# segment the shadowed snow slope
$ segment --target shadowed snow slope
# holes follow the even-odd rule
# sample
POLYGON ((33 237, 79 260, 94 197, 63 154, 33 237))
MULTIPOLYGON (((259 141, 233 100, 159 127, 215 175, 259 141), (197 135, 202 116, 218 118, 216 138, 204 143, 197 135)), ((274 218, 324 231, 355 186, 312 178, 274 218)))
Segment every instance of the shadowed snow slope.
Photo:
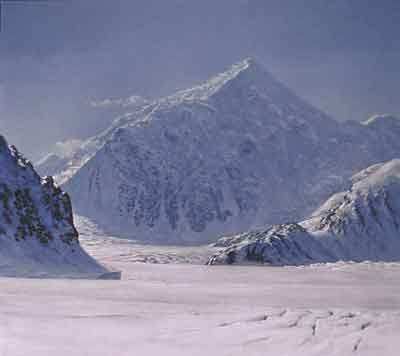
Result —
POLYGON ((279 265, 303 264, 344 260, 360 261, 364 260, 381 261, 400 261, 400 160, 393 160, 386 163, 374 165, 353 176, 353 183, 350 190, 334 195, 319 209, 315 212, 311 218, 298 224, 290 224, 276 225, 263 232, 251 232, 228 238, 223 239, 217 244, 226 248, 210 259, 209 264, 228 263, 226 264, 252 262, 279 265))
POLYGON ((102 274, 108 271, 92 259, 79 245, 78 234, 74 226, 70 200, 68 195, 55 186, 51 177, 40 178, 31 165, 13 146, 9 147, 4 138, 0 135, 0 262, 0 275, 15 276, 37 276, 54 275, 73 276, 102 274))
POLYGON ((219 235, 235 233, 277 222, 302 219, 332 194, 348 187, 348 178, 357 171, 374 163, 394 158, 400 154, 400 142, 394 136, 400 132, 400 125, 396 122, 386 123, 386 119, 364 124, 340 124, 301 99, 253 61, 249 59, 235 65, 225 72, 196 87, 153 102, 115 121, 112 127, 102 134, 86 141, 55 178, 71 195, 78 213, 100 222, 114 233, 149 242, 174 243, 205 243, 219 235), (345 153, 347 160, 341 159, 345 153))

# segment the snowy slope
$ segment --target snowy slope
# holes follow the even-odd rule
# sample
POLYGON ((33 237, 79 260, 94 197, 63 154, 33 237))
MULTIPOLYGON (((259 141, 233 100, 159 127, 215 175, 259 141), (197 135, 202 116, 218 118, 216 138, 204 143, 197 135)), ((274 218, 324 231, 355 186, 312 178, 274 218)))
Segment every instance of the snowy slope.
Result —
POLYGON ((115 121, 112 127, 102 134, 86 141, 74 156, 60 169, 58 165, 55 179, 71 194, 78 213, 96 220, 114 233, 150 242, 179 243, 200 243, 213 240, 215 236, 240 232, 277 222, 302 219, 333 193, 347 188, 350 184, 349 178, 357 171, 372 164, 397 157, 400 153, 400 143, 394 139, 396 132, 400 134, 400 125, 385 118, 362 124, 352 123, 340 124, 301 99, 252 60, 245 60, 199 86, 150 103, 146 106, 115 121))
POLYGON ((209 264, 228 263, 260 263, 276 265, 293 265, 343 260, 360 261, 366 260, 379 261, 400 261, 400 160, 393 160, 383 164, 377 164, 368 168, 353 176, 351 190, 335 194, 312 215, 309 219, 297 224, 275 225, 264 231, 251 232, 228 238, 224 238, 218 245, 225 248, 210 259, 209 264))
POLYGON ((144 110, 149 106, 151 108, 150 102, 143 98, 137 96, 133 96, 126 99, 108 99, 101 101, 92 103, 93 107, 102 109, 118 107, 120 111, 123 110, 124 114, 108 114, 116 118, 107 130, 84 141, 73 139, 57 143, 52 152, 48 154, 38 161, 35 165, 37 172, 42 176, 48 175, 53 176, 56 182, 61 185, 74 175, 74 173, 78 170, 97 152, 119 127, 140 117, 148 111, 144 110), (62 146, 68 146, 67 150, 62 146))
MULTIPOLYGON (((256 223, 262 224, 272 216, 291 215, 297 206, 288 206, 293 200, 303 204, 304 187, 298 185, 306 169, 320 164, 320 157, 310 155, 338 132, 338 124, 299 98, 251 60, 246 60, 198 87, 184 91, 158 101, 143 112, 140 120, 132 121, 120 126, 96 154, 65 183, 65 189, 71 193, 78 212, 109 224, 111 228, 121 228, 121 233, 129 232, 130 237, 150 241, 179 242, 198 242, 210 240, 217 234, 244 230, 256 223), (260 197, 268 196, 273 205, 260 197), (276 189, 281 184, 283 189, 276 189)), ((328 192, 342 179, 328 176, 323 184, 328 192)), ((315 199, 310 193, 309 200, 315 199)))
POLYGON ((108 271, 96 262, 79 246, 78 233, 74 227, 71 203, 68 195, 55 186, 51 177, 40 178, 31 165, 13 146, 9 147, 4 138, 0 136, 0 270, 0 274, 12 276, 67 275, 78 275, 82 273, 98 275, 108 271))
POLYGON ((244 266, 222 266, 216 267, 187 265, 158 265, 125 263, 117 266, 123 270, 124 279, 120 281, 50 280, 33 279, 29 280, 0 278, 0 354, 14 356, 84 356, 127 356, 132 355, 201 356, 205 355, 232 356, 349 356, 398 356, 400 321, 400 264, 340 264, 295 268, 256 268, 244 266))

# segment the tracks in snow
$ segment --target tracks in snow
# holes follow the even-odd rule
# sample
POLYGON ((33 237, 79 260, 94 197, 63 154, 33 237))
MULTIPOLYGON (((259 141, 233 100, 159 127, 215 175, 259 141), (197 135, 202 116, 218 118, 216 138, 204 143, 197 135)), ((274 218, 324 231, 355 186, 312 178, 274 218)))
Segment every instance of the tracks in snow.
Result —
POLYGON ((241 328, 245 329, 249 328, 254 329, 257 334, 256 337, 243 341, 243 346, 250 346, 257 343, 264 343, 270 346, 280 342, 281 339, 292 340, 300 350, 305 348, 318 349, 325 348, 329 350, 328 344, 341 342, 347 353, 357 353, 361 351, 369 333, 374 333, 374 324, 380 324, 382 320, 377 323, 376 319, 383 319, 379 315, 371 313, 338 311, 326 310, 305 310, 277 309, 271 310, 264 314, 245 319, 225 322, 218 324, 218 328, 241 328))

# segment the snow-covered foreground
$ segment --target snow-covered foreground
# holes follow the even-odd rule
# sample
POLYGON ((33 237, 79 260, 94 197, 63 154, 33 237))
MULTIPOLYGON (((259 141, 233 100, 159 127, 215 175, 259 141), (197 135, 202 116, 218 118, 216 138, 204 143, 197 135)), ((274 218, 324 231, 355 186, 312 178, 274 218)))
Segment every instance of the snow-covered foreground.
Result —
POLYGON ((116 264, 123 272, 123 281, 83 280, 0 279, 0 355, 60 355, 192 355, 355 355, 398 355, 400 328, 400 265, 388 264, 337 265, 302 268, 223 266, 216 267, 184 264, 163 265, 123 262, 116 264))
POLYGON ((100 261, 122 271, 122 280, 65 280, 0 278, 0 356, 38 355, 42 356, 87 355, 105 356, 136 355, 285 355, 289 356, 314 355, 398 355, 400 328, 400 264, 332 264, 307 267, 208 266, 184 263, 176 264, 135 263, 135 261, 166 262, 202 262, 208 248, 188 248, 144 246, 105 235, 89 222, 77 218, 82 244, 100 261))

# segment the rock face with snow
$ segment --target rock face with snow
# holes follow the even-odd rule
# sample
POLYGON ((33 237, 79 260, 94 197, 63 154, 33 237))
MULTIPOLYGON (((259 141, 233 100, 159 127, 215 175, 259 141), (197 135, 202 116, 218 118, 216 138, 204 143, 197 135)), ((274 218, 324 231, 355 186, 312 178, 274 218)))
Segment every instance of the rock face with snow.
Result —
POLYGON ((275 225, 264 231, 251 232, 223 239, 215 245, 224 246, 223 250, 209 260, 209 264, 259 263, 273 265, 295 265, 343 260, 360 261, 366 260, 377 261, 400 261, 400 160, 393 160, 383 164, 378 164, 370 167, 353 176, 351 189, 334 195, 313 214, 309 219, 297 224, 275 225))
POLYGON ((13 275, 24 275, 28 276, 42 273, 54 274, 103 273, 107 270, 98 264, 80 248, 78 238, 78 233, 74 226, 71 203, 68 195, 55 185, 51 177, 42 178, 36 173, 31 164, 19 153, 15 147, 8 145, 4 138, 0 135, 0 274, 13 275))
POLYGON ((143 98, 138 96, 132 96, 125 99, 107 99, 100 101, 92 101, 91 106, 96 109, 102 110, 102 115, 105 115, 104 110, 106 110, 107 115, 113 117, 117 117, 108 129, 103 132, 84 141, 75 139, 59 142, 54 147, 53 151, 38 161, 35 165, 38 173, 43 176, 48 175, 53 176, 58 184, 63 184, 97 152, 112 135, 117 128, 124 125, 127 121, 132 121, 141 116, 137 114, 142 112, 143 109, 150 105, 150 102, 143 98))
POLYGON ((196 87, 153 102, 117 120, 109 130, 85 142, 62 169, 58 168, 56 179, 71 194, 77 211, 96 220, 117 233, 147 241, 198 243, 210 241, 219 235, 235 233, 271 223, 303 218, 333 193, 349 185, 349 177, 357 171, 371 164, 396 157, 400 152, 398 140, 387 140, 388 135, 393 135, 392 124, 379 122, 360 124, 340 124, 298 97, 252 60, 245 60, 223 73, 196 87))
MULTIPOLYGON (((287 208, 289 201, 302 201, 304 188, 298 184, 306 170, 320 164, 320 156, 313 157, 310 153, 320 149, 322 142, 330 142, 338 129, 337 123, 299 98, 251 60, 247 60, 233 67, 228 71, 195 88, 175 94, 154 103, 140 114, 140 119, 119 126, 96 154, 66 182, 65 189, 71 193, 78 211, 127 231, 135 238, 173 242, 205 242, 218 234, 243 230, 272 216, 283 216, 291 214, 297 207, 287 208), (281 191, 275 188, 283 183, 285 187, 281 191), (263 196, 269 197, 268 201, 263 200, 263 196)), ((326 184, 337 184, 334 178, 326 184)))

